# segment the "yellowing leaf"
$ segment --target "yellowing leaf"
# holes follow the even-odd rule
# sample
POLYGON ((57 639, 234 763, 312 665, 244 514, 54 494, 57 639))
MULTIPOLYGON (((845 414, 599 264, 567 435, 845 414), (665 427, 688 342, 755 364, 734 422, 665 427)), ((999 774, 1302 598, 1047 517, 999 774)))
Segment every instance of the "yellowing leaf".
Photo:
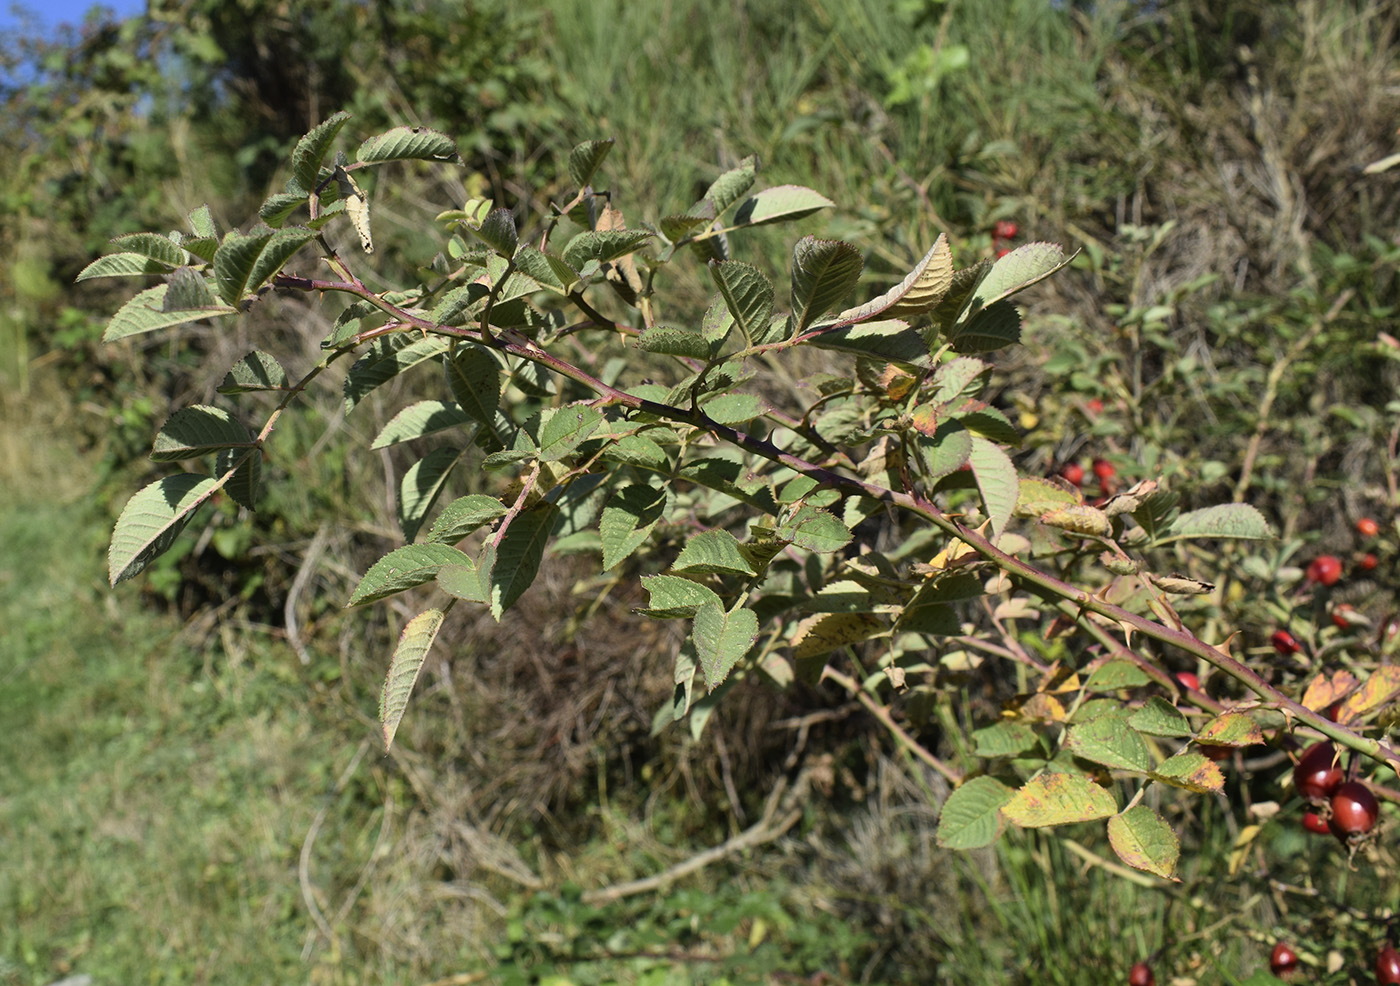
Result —
POLYGON ((444 613, 436 609, 431 609, 414 617, 404 629, 394 653, 381 695, 380 716, 386 751, 390 747, 407 706, 408 700, 427 654, 442 624, 444 613))
POLYGON ((1043 827, 1108 817, 1116 812, 1117 806, 1113 795, 1084 776, 1064 773, 1046 773, 1030 780, 1017 791, 1002 810, 1007 819, 1020 827, 1043 827))
POLYGON ((800 623, 793 636, 794 657, 800 659, 820 655, 849 644, 865 640, 886 630, 886 623, 878 617, 868 613, 823 613, 807 618, 800 623))
POLYGON ((1348 671, 1338 670, 1329 677, 1324 673, 1318 674, 1309 684, 1304 694, 1301 704, 1312 711, 1320 712, 1352 691, 1358 685, 1358 679, 1348 671))
POLYGON ((1395 697, 1400 688, 1400 665, 1382 665, 1354 692, 1339 706, 1336 716, 1337 722, 1350 722, 1380 708, 1395 697))
POLYGON ((1210 721, 1200 731, 1197 738, 1200 743, 1223 746, 1241 747, 1259 744, 1263 742, 1262 732, 1258 724, 1247 714, 1235 712, 1227 712, 1210 721))
POLYGON ((1218 765, 1200 753, 1189 752, 1175 755, 1164 762, 1150 775, 1155 779, 1167 784, 1200 793, 1214 793, 1223 789, 1224 777, 1218 765))
POLYGON ((1130 866, 1169 880, 1175 880, 1174 874, 1180 853, 1179 841, 1166 821, 1148 806, 1139 804, 1110 819, 1107 826, 1110 843, 1121 860, 1130 866))
POLYGON ((1237 876, 1247 860, 1252 846, 1262 827, 1258 824, 1245 826, 1239 833, 1231 850, 1228 861, 1228 868, 1230 876, 1237 876))

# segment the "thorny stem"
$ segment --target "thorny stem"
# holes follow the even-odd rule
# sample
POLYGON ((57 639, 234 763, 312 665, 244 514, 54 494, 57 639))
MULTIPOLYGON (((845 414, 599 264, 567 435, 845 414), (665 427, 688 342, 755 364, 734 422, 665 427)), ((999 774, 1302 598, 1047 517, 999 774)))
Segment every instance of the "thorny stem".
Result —
MULTIPOLYGON (((274 284, 299 290, 338 291, 354 294, 384 310, 404 326, 470 341, 540 364, 598 394, 595 406, 615 406, 698 428, 718 440, 816 479, 821 485, 870 498, 922 518, 963 543, 1033 594, 1068 604, 1074 618, 1087 611, 1194 656, 1246 686, 1267 704, 1340 744, 1382 762, 1400 773, 1400 754, 1388 744, 1364 737, 1289 698, 1244 664, 1188 632, 1165 625, 1108 602, 1086 590, 1066 582, 998 548, 991 540, 961 523, 921 496, 894 490, 807 461, 780 448, 770 441, 713 421, 701 408, 680 408, 638 396, 605 383, 509 329, 485 339, 480 329, 437 324, 381 299, 358 282, 335 282, 278 274, 274 284)), ((348 350, 362 340, 356 336, 343 344, 348 350)))

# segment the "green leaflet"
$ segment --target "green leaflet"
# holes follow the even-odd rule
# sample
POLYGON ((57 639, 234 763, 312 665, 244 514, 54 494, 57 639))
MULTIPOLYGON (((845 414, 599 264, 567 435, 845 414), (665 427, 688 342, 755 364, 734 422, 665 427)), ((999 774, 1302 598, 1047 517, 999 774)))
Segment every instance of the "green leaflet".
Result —
POLYGON ((154 442, 151 457, 154 461, 173 461, 197 457, 235 446, 251 447, 253 440, 252 434, 226 411, 210 406, 193 406, 177 410, 165 423, 154 442))
MULTIPOLYGON (((385 339, 375 345, 352 366, 346 377, 344 389, 347 412, 353 411, 360 401, 376 388, 400 373, 444 353, 450 345, 446 339, 435 336, 409 341, 404 337, 385 339)), ((464 404, 462 408, 470 413, 470 408, 464 404)))
POLYGON ((924 257, 899 284, 864 305, 843 312, 837 316, 837 325, 864 322, 879 315, 886 319, 895 318, 911 318, 929 311, 940 302, 953 283, 953 262, 950 248, 945 235, 940 235, 935 244, 924 257))
POLYGON ((124 252, 111 254, 101 257, 87 265, 74 280, 76 282, 105 277, 133 276, 168 273, 170 268, 161 262, 141 254, 132 252, 124 252))
POLYGON ((381 448, 422 437, 436 432, 461 426, 469 423, 472 419, 455 404, 438 400, 418 401, 403 409, 390 420, 371 443, 371 449, 381 448))
POLYGON ((452 470, 460 460, 461 454, 457 449, 439 447, 410 467, 401 479, 398 506, 399 521, 406 540, 413 541, 427 514, 441 492, 446 481, 452 470))
POLYGON ((163 306, 168 286, 163 284, 142 291, 127 302, 111 319, 103 335, 103 341, 110 342, 131 336, 201 319, 237 313, 237 308, 221 306, 199 309, 166 311, 163 306))
POLYGON ((501 368, 495 357, 480 347, 461 343, 444 363, 448 384, 461 410, 478 422, 494 441, 496 449, 504 446, 504 438, 496 426, 501 393, 501 368))
POLYGON ((771 187, 754 194, 738 205, 732 218, 731 228, 749 227, 784 221, 793 221, 835 205, 831 200, 809 188, 790 184, 771 187))
POLYGON ((514 518, 494 551, 490 564, 481 564, 484 584, 489 586, 489 604, 493 618, 498 622, 503 612, 514 604, 534 580, 558 516, 558 508, 549 503, 541 503, 520 513, 514 518))
POLYGON ((821 240, 809 235, 799 241, 794 250, 792 276, 792 307, 798 333, 804 331, 845 297, 854 289, 863 267, 863 260, 855 247, 840 241, 821 240))
POLYGON ((1004 532, 1017 503, 1019 492, 1019 481, 1015 468, 1007 454, 998 446, 984 438, 974 435, 971 440, 971 451, 969 459, 991 525, 994 539, 1004 532))
POLYGON ((668 499, 666 490, 639 484, 624 486, 608 499, 602 510, 599 525, 604 569, 610 569, 628 557, 647 541, 652 531, 665 515, 668 499))
POLYGON ((289 192, 300 192, 303 196, 314 190, 321 165, 330 147, 340 130, 351 117, 350 113, 338 112, 325 120, 300 139, 294 149, 292 156, 292 177, 290 183, 296 188, 289 188, 289 192))
POLYGON ((569 155, 568 166, 570 177, 575 186, 581 189, 589 185, 598 168, 615 146, 615 138, 606 139, 585 141, 574 147, 569 155))
POLYGON ((712 262, 708 265, 711 276, 724 299, 729 312, 745 337, 750 343, 767 332, 772 315, 774 292, 771 282, 754 266, 734 261, 712 262))
POLYGON ((942 807, 937 833, 937 843, 943 848, 959 850, 982 848, 992 845, 999 837, 1005 825, 1001 810, 1011 799, 1013 791, 992 777, 971 777, 949 796, 942 807))
POLYGON ((750 610, 738 607, 726 612, 718 601, 710 600, 696 610, 692 635, 701 667, 704 672, 709 691, 713 692, 727 677, 730 671, 746 653, 757 637, 759 626, 757 616, 750 610))
POLYGON ((1139 804, 1109 819, 1107 828, 1110 842, 1116 854, 1128 865, 1168 880, 1173 880, 1180 853, 1180 844, 1169 823, 1147 805, 1139 804))
POLYGON ((434 521, 426 537, 426 541, 451 544, 461 540, 483 525, 492 521, 506 513, 506 507, 493 497, 480 494, 471 494, 455 500, 444 509, 434 521))
POLYGON ((518 243, 518 235, 513 214, 508 208, 500 207, 490 211, 478 227, 466 223, 466 228, 501 257, 508 259, 514 256, 518 243))
POLYGON ((109 578, 112 587, 138 574, 153 560, 168 549, 190 518, 191 514, 219 487, 211 477, 190 473, 181 473, 150 484, 131 497, 123 509, 114 529, 108 552, 109 578))
POLYGON ((264 248, 273 237, 274 231, 269 229, 247 235, 231 232, 226 235, 214 256, 213 267, 216 285, 220 296, 226 303, 236 306, 243 298, 245 291, 256 287, 256 283, 250 283, 250 277, 264 248))
POLYGON ((1043 773, 1025 783, 1001 809, 1009 821, 1021 827, 1044 827, 1108 817, 1117 811, 1117 805, 1113 795, 1085 776, 1065 773, 1043 773))
POLYGON ((380 558, 363 576, 348 600, 346 606, 355 606, 377 601, 410 588, 433 580, 443 565, 472 565, 472 559, 462 551, 449 545, 425 543, 405 545, 380 558))
POLYGON ((591 260, 600 263, 615 260, 634 252, 655 234, 647 230, 612 230, 608 231, 589 230, 576 234, 562 250, 562 260, 575 270, 582 270, 591 260))
POLYGON ((144 232, 124 235, 113 238, 110 244, 117 249, 113 252, 135 253, 157 261, 169 269, 184 265, 188 261, 184 250, 170 238, 156 233, 144 232))
POLYGON ((417 159, 461 163, 455 143, 450 137, 438 131, 420 127, 398 127, 366 139, 359 147, 356 157, 360 163, 381 163, 386 161, 417 159))
POLYGON ((539 457, 542 462, 557 461, 569 455, 603 423, 602 412, 584 401, 555 409, 543 423, 539 435, 539 457))
POLYGON ((751 576, 757 574, 751 564, 745 557, 737 540, 727 531, 718 529, 701 532, 690 538, 672 566, 673 571, 694 574, 723 574, 751 576))
POLYGON ((641 612, 654 618, 668 619, 693 617, 700 607, 709 602, 719 603, 719 596, 711 589, 687 578, 670 575, 642 576, 642 585, 650 594, 650 605, 641 612))
POLYGON ((1252 505, 1238 503, 1217 505, 1187 512, 1176 517, 1157 538, 1157 544, 1191 538, 1203 538, 1267 540, 1276 536, 1262 514, 1252 505))

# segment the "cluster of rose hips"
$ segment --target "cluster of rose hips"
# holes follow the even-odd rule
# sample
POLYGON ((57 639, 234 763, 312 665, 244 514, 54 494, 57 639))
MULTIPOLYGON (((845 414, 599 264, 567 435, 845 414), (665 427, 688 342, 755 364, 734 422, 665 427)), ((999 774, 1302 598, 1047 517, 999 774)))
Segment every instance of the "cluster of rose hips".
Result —
POLYGON ((1294 769, 1294 783, 1298 793, 1309 801, 1313 808, 1303 815, 1304 828, 1317 833, 1330 832, 1345 845, 1353 846, 1362 841, 1375 827, 1379 818, 1379 804, 1373 793, 1360 781, 1346 779, 1333 744, 1325 740, 1317 742, 1306 748, 1294 769))
MULTIPOLYGON (((1102 458, 1095 458, 1092 463, 1092 471, 1097 478, 1102 492, 1105 497, 1112 495, 1116 488, 1116 469, 1111 463, 1102 458)), ((1068 462, 1060 469, 1060 476, 1067 481, 1077 487, 1082 487, 1085 479, 1085 469, 1079 462, 1068 462)))
POLYGON ((1012 220, 998 220, 993 226, 993 249, 995 257, 999 259, 1009 253, 1011 249, 1009 242, 1015 238, 1019 231, 1018 225, 1012 220))
MULTIPOLYGON (((1400 986, 1400 951, 1387 941, 1378 952, 1375 966, 1377 986, 1400 986)), ((1270 957, 1270 970, 1277 977, 1287 979, 1298 969, 1300 962, 1298 955, 1288 943, 1280 942, 1273 947, 1270 957)), ((1155 976, 1151 967, 1146 961, 1139 961, 1129 971, 1128 986, 1155 986, 1155 976)))
MULTIPOLYGON (((1387 941, 1378 952, 1375 966, 1377 986, 1400 986, 1400 953, 1387 941)), ((1299 957, 1289 944, 1280 941, 1273 948, 1270 959, 1270 969, 1273 974, 1281 978, 1288 978, 1299 966, 1299 957)))
MULTIPOLYGON (((1304 576, 1306 584, 1330 588, 1342 580, 1344 573, 1344 564, 1338 556, 1331 554, 1321 554, 1312 559, 1305 569, 1304 576)), ((1340 603, 1332 608, 1330 617, 1334 625, 1344 632, 1349 632, 1368 624, 1368 620, 1352 605, 1340 603)), ((1284 657, 1298 653, 1304 648, 1288 630, 1276 630, 1269 639, 1275 650, 1284 657)), ((1379 535, 1380 525, 1371 517, 1362 517, 1355 522, 1356 533, 1369 541, 1379 535)), ((1356 568, 1362 571, 1371 571, 1378 567, 1378 557, 1373 551, 1355 555, 1356 568)))

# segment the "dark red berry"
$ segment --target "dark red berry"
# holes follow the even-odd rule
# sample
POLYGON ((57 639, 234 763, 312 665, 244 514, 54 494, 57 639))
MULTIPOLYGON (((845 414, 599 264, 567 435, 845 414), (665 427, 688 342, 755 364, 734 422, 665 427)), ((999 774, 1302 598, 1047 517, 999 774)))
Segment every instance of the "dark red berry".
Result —
POLYGON ((1105 482, 1113 477, 1116 473, 1115 467, 1111 463, 1101 458, 1096 458, 1093 462, 1092 467, 1094 474, 1099 478, 1101 482, 1105 482))
POLYGON ((1376 798, 1366 786, 1358 781, 1347 781, 1338 786, 1331 799, 1331 816, 1328 824, 1333 834, 1344 841, 1350 836, 1367 834, 1374 829, 1379 817, 1379 805, 1376 798))
POLYGON ((1071 462, 1062 467, 1060 475, 1069 482, 1077 486, 1081 486, 1084 476, 1084 470, 1081 464, 1071 462))
POLYGON ((1155 986, 1155 977, 1151 968, 1146 962, 1138 962, 1130 969, 1128 980, 1129 986, 1155 986))
POLYGON ((994 237, 998 239, 1007 240, 1015 238, 1019 231, 1018 226, 1014 221, 1006 220, 1000 220, 995 223, 993 233, 994 237))
POLYGON ((1373 553, 1366 553, 1360 559, 1358 564, 1361 569, 1368 571, 1374 570, 1378 565, 1378 557, 1373 553))
POLYGON ((1277 630, 1270 637, 1271 644, 1278 653, 1285 656, 1297 653, 1302 650, 1302 646, 1291 633, 1286 630, 1277 630))
POLYGON ((1393 986, 1400 983, 1400 953, 1387 941, 1379 951, 1376 962, 1376 976, 1379 986, 1393 986))
POLYGON ((1197 691, 1200 691, 1200 682, 1198 676, 1191 672, 1180 672, 1175 675, 1176 681, 1185 688, 1197 691))
POLYGON ((1011 249, 1006 247, 1002 247, 995 250, 995 258, 1000 259, 1010 253, 1011 249))
POLYGON ((1373 518, 1367 517, 1363 517, 1356 521, 1356 530, 1362 536, 1368 538, 1372 538, 1377 536, 1379 532, 1379 524, 1373 518))
POLYGON ((1101 399, 1097 398, 1092 398, 1087 402, 1086 407, 1088 411, 1091 415, 1097 415, 1101 413, 1104 405, 1101 399))
POLYGON ((1296 969, 1299 960, 1296 954, 1288 944, 1279 941, 1273 948, 1270 959, 1270 968, 1273 973, 1278 976, 1286 975, 1296 969))
POLYGON ((1295 788, 1301 796, 1313 802, 1323 802, 1332 797, 1344 780, 1344 772, 1336 757, 1336 751, 1332 742, 1324 740, 1313 744, 1306 749, 1296 765, 1293 773, 1295 788))
POLYGON ((1330 829, 1326 820, 1320 815, 1313 811, 1308 811, 1303 814, 1302 821, 1303 827, 1307 830, 1316 834, 1330 834, 1330 829))
POLYGON ((1305 574, 1307 581, 1320 584, 1324 586, 1332 586, 1340 580, 1342 573, 1342 563, 1335 555, 1319 555, 1308 566, 1305 574))

